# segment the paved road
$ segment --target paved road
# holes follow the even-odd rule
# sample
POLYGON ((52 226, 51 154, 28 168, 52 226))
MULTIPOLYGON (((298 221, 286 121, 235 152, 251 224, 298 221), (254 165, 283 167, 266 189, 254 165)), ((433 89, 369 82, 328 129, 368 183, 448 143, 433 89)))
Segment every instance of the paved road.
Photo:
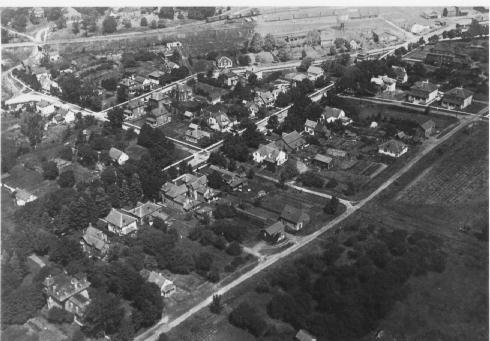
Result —
POLYGON ((156 341, 160 333, 167 332, 174 328, 211 303, 214 294, 222 295, 239 285, 256 274, 269 267, 278 261, 290 255, 299 249, 309 244, 319 236, 337 225, 369 202, 404 174, 423 157, 435 148, 448 139, 471 122, 476 121, 479 117, 474 116, 463 118, 458 126, 443 137, 439 139, 432 138, 425 143, 423 149, 401 169, 398 171, 367 197, 359 202, 354 206, 348 206, 345 212, 315 232, 310 235, 306 236, 294 245, 280 253, 267 257, 254 268, 220 289, 190 309, 185 313, 170 321, 163 320, 148 330, 136 337, 134 341, 141 341, 145 340, 152 341, 156 341))

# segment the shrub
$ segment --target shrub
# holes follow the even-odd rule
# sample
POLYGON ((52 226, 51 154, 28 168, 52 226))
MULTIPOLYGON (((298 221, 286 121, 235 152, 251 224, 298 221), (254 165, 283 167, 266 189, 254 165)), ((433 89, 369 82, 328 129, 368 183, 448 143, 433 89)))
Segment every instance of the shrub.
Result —
POLYGON ((71 323, 73 320, 73 314, 70 313, 62 309, 56 307, 52 307, 48 312, 47 320, 50 322, 55 323, 61 324, 62 323, 71 323))
POLYGON ((230 243, 226 250, 227 253, 232 256, 237 256, 241 255, 242 251, 242 247, 238 242, 234 241, 231 243, 230 243))
POLYGON ((229 318, 230 323, 240 328, 246 329, 255 336, 258 337, 264 335, 268 328, 266 321, 260 316, 256 308, 252 307, 248 302, 242 302, 230 313, 229 318))

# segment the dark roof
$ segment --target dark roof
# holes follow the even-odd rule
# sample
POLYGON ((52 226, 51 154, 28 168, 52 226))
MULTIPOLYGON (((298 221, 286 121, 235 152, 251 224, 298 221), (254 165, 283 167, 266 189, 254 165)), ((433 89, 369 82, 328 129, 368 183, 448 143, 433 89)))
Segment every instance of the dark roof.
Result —
POLYGON ((305 144, 304 140, 299 133, 295 130, 290 133, 289 134, 285 133, 282 134, 282 140, 286 145, 292 149, 295 149, 305 144))
POLYGON ((284 226, 282 222, 279 221, 271 225, 265 229, 264 230, 266 233, 272 236, 273 235, 284 232, 284 226))
POLYGON ((418 97, 424 97, 422 98, 428 97, 429 94, 437 90, 438 86, 427 81, 420 81, 418 82, 417 82, 412 86, 408 92, 410 95, 418 97))
POLYGON ((297 223, 309 220, 309 216, 308 214, 303 211, 305 210, 286 204, 288 205, 285 205, 281 213, 280 217, 285 220, 293 223, 297 223))
POLYGON ((458 104, 462 103, 465 99, 473 95, 473 92, 470 91, 461 87, 457 87, 447 91, 444 95, 443 100, 449 102, 458 104))
POLYGON ((430 119, 420 124, 420 127, 424 129, 425 130, 431 129, 435 127, 435 122, 432 120, 430 119))

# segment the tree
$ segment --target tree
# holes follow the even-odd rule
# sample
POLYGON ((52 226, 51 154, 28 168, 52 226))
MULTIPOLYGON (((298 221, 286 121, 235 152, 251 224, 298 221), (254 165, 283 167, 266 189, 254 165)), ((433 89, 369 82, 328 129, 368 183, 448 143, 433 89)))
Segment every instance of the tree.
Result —
POLYGON ((88 144, 84 144, 79 147, 78 152, 78 157, 80 164, 81 164, 86 167, 93 167, 95 163, 96 161, 97 163, 97 154, 88 144))
POLYGON ((141 182, 138 174, 134 172, 131 179, 131 183, 129 187, 129 193, 130 201, 135 205, 137 201, 141 200, 143 194, 141 182))
MULTIPOLYGON (((276 132, 279 127, 279 121, 277 115, 269 117, 269 118, 267 122, 266 128, 274 132, 276 132)), ((281 104, 283 104, 282 102, 281 104)))
POLYGON ((334 45, 331 45, 329 51, 330 55, 334 55, 338 52, 337 51, 334 45))
POLYGON ((53 161, 47 161, 49 162, 45 162, 42 164, 43 174, 44 179, 53 180, 55 180, 58 176, 59 174, 57 164, 53 161))
POLYGON ((226 187, 226 183, 223 179, 221 175, 217 171, 213 171, 208 177, 208 184, 211 188, 220 190, 226 187))
POLYGON ((127 179, 123 179, 120 191, 120 198, 119 196, 120 205, 123 207, 127 206, 131 206, 130 191, 130 189, 127 181, 125 180, 127 179))
POLYGON ((429 36, 428 41, 431 43, 437 43, 439 39, 439 36, 438 35, 434 35, 430 37, 429 36))
POLYGON ((174 19, 174 11, 173 7, 161 7, 159 12, 158 14, 159 18, 170 19, 174 19))
POLYGON ((447 17, 448 16, 448 12, 447 8, 444 8, 443 11, 442 15, 443 17, 447 17))
POLYGON ((210 311, 215 314, 220 314, 223 308, 221 302, 221 295, 213 295, 213 300, 211 304, 210 305, 210 311))
POLYGON ((249 46, 249 50, 252 52, 257 53, 261 51, 262 50, 263 42, 262 35, 261 37, 260 33, 255 33, 252 38, 249 46))
MULTIPOLYGON (((24 324, 29 319, 37 315, 45 303, 45 300, 43 296, 42 291, 38 288, 31 284, 23 285, 15 289, 7 295, 2 295, 2 308, 1 321, 3 326, 15 324, 24 324)), ((2 274, 2 287, 3 285, 3 280, 4 274, 2 274)))
POLYGON ((251 60, 250 56, 247 54, 243 54, 238 57, 238 61, 241 66, 246 66, 250 65, 252 61, 251 60))
POLYGON ((121 305, 121 300, 112 294, 101 291, 96 291, 86 311, 84 325, 82 328, 85 334, 91 337, 100 337, 102 332, 108 335, 116 333, 119 329, 124 315, 124 309, 121 305))
POLYGON ((31 146, 34 146, 38 144, 42 141, 44 126, 42 116, 38 114, 32 115, 27 115, 23 122, 21 124, 21 131, 29 140, 31 146))
POLYGON ((378 43, 379 42, 379 38, 378 34, 377 34, 373 31, 372 30, 372 35, 373 41, 374 43, 378 43))
POLYGON ((281 62, 285 62, 291 59, 291 56, 290 51, 285 48, 281 48, 278 50, 277 57, 281 62))
POLYGON ((307 33, 305 43, 311 46, 314 46, 320 44, 321 38, 320 31, 318 30, 312 30, 308 32, 307 33))
POLYGON ((309 57, 305 57, 301 62, 300 67, 299 65, 298 70, 302 72, 306 72, 311 65, 314 60, 313 58, 309 57))
POLYGON ((127 28, 127 29, 132 27, 131 20, 127 19, 126 17, 125 19, 123 19, 122 23, 125 28, 127 28))
POLYGON ((163 307, 163 302, 161 298, 161 292, 159 287, 153 283, 144 282, 136 294, 133 299, 133 305, 141 312, 142 316, 142 321, 141 325, 144 327, 152 326, 154 324, 161 318, 163 307))
POLYGON ((79 23, 78 21, 74 21, 72 24, 72 31, 76 36, 80 31, 79 27, 79 23))
POLYGON ((122 128, 122 124, 124 121, 124 111, 121 107, 117 107, 112 109, 107 112, 107 118, 109 119, 109 123, 112 129, 120 129, 122 128))
POLYGON ((60 187, 73 187, 75 183, 75 179, 74 172, 73 170, 68 170, 61 173, 58 180, 58 185, 59 183, 60 187))
POLYGON ((234 241, 230 243, 226 250, 227 253, 232 256, 237 256, 241 255, 242 251, 242 246, 236 241, 234 241))
POLYGON ((339 202, 338 198, 337 198, 334 196, 332 196, 332 197, 328 202, 324 208, 324 212, 328 214, 333 215, 337 213, 339 202))
POLYGON ((65 310, 57 307, 52 307, 48 312, 47 320, 50 322, 59 324, 66 323, 71 323, 73 320, 73 314, 72 314, 65 310))
POLYGON ((275 39, 273 35, 269 33, 264 38, 263 49, 266 51, 271 52, 275 47, 276 43, 275 39))
POLYGON ((110 91, 114 91, 117 89, 118 81, 116 78, 112 77, 111 78, 103 79, 101 82, 101 86, 107 90, 110 91))
POLYGON ((157 24, 156 20, 152 20, 150 24, 150 28, 152 29, 156 29, 157 28, 157 24))
POLYGON ((238 327, 243 328, 251 332, 254 336, 258 337, 264 334, 268 328, 267 324, 263 318, 259 316, 257 309, 253 307, 247 302, 242 302, 230 313, 229 318, 230 323, 238 327))
POLYGON ((102 26, 102 30, 103 34, 107 34, 106 33, 110 34, 116 32, 117 28, 117 21, 111 16, 106 16, 103 21, 102 26))
POLYGON ((140 22, 140 26, 144 27, 148 26, 148 22, 146 18, 147 17, 142 17, 140 22))
POLYGON ((169 337, 164 333, 161 333, 159 336, 158 341, 170 341, 169 337))

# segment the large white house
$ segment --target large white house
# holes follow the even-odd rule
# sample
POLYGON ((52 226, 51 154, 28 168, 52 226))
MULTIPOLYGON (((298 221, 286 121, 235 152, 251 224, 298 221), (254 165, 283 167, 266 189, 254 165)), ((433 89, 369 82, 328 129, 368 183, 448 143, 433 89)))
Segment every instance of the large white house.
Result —
POLYGON ((321 114, 321 118, 324 122, 328 123, 332 123, 338 120, 342 121, 343 126, 344 125, 349 125, 352 121, 345 113, 342 109, 326 106, 323 113, 321 114))
POLYGON ((137 224, 138 218, 128 213, 123 212, 117 209, 112 208, 108 215, 103 219, 107 224, 108 230, 119 235, 127 235, 137 230, 138 229, 137 224))
POLYGON ((277 147, 275 143, 272 142, 266 145, 261 144, 257 150, 253 154, 253 160, 258 163, 268 162, 275 165, 279 166, 283 164, 287 161, 287 155, 284 151, 277 147))
POLYGON ((127 154, 120 150, 116 148, 112 147, 109 151, 109 155, 112 160, 120 165, 123 165, 129 158, 129 156, 127 154))

